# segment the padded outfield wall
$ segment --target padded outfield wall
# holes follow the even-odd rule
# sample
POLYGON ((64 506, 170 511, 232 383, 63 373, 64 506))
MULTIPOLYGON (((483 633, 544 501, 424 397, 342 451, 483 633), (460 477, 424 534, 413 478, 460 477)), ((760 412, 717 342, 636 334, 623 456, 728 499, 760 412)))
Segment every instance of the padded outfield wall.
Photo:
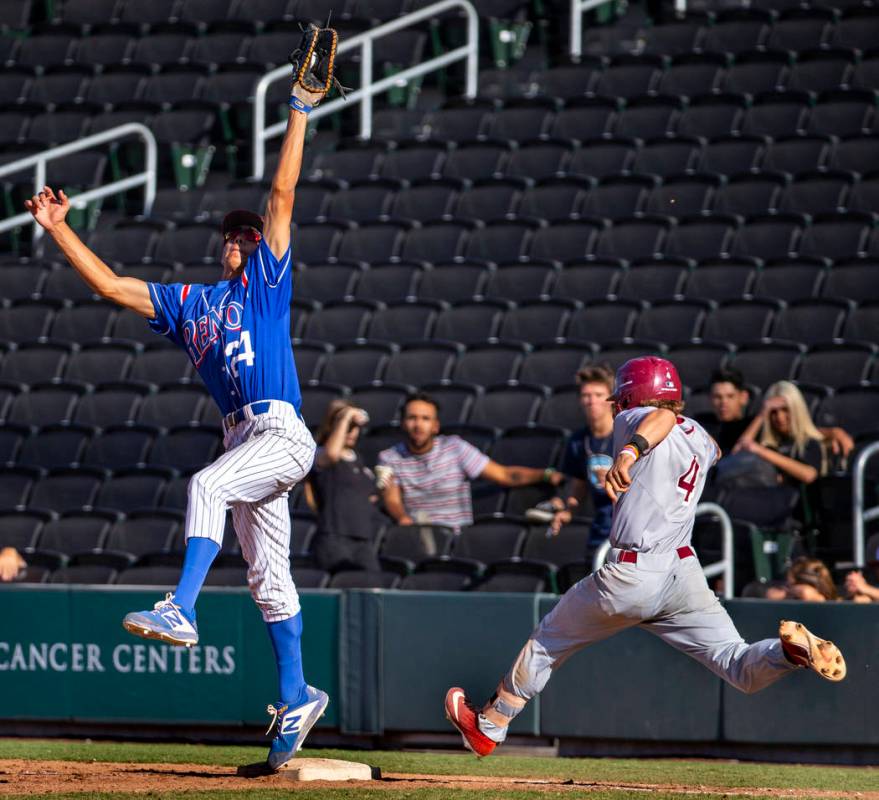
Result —
MULTIPOLYGON (((2 722, 41 722, 64 730, 68 723, 167 726, 169 732, 194 726, 256 726, 265 724, 264 706, 275 698, 274 664, 264 627, 246 589, 206 589, 199 602, 200 645, 190 651, 132 637, 120 627, 125 612, 152 605, 157 593, 120 588, 6 587, 0 590, 0 711, 2 722)), ((720 743, 754 746, 827 747, 879 752, 879 683, 873 674, 879 662, 879 605, 774 603, 736 599, 726 605, 743 635, 750 640, 774 635, 780 618, 796 618, 839 643, 848 661, 848 678, 835 685, 802 671, 751 697, 730 689, 715 676, 643 630, 631 630, 584 650, 559 669, 543 694, 515 721, 513 731, 543 744, 549 736, 565 742, 720 743)), ((487 697, 538 619, 558 600, 550 595, 352 591, 303 591, 305 668, 308 681, 327 690, 332 700, 320 727, 350 736, 392 737, 407 733, 448 734, 441 703, 447 686, 458 683, 477 698, 487 697)))

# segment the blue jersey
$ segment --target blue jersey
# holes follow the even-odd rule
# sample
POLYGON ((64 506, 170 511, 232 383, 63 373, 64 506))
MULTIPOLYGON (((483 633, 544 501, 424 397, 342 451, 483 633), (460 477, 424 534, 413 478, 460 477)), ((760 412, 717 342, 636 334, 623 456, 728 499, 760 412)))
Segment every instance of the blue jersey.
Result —
POLYGON ((211 285, 148 283, 156 317, 148 322, 152 330, 165 336, 185 350, 224 415, 255 401, 278 400, 290 403, 299 412, 301 401, 299 382, 290 342, 290 304, 292 292, 291 252, 289 247, 279 262, 263 238, 237 277, 211 285))

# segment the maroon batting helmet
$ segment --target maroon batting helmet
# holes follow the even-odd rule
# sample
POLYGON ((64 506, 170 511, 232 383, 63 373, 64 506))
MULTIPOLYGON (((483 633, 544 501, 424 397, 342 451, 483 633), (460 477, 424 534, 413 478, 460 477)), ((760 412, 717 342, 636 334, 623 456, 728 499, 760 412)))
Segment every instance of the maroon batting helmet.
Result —
POLYGON ((642 405, 651 400, 663 400, 680 401, 682 397, 682 386, 677 370, 673 363, 665 359, 653 356, 645 356, 628 360, 617 369, 614 393, 611 398, 622 410, 642 405))

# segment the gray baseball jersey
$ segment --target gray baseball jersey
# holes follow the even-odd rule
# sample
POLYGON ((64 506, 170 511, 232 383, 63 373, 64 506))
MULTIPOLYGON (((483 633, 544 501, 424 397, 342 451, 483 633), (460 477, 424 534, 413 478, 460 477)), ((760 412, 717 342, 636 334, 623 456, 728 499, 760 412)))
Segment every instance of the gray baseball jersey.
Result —
MULTIPOLYGON (((698 501, 704 487, 705 476, 717 459, 718 453, 715 443, 698 423, 686 417, 678 417, 678 423, 662 443, 632 465, 630 472, 633 482, 628 492, 621 495, 615 506, 610 538, 613 547, 655 554, 671 552, 690 543, 698 501)), ((615 417, 613 447, 615 455, 629 441, 644 417, 656 409, 649 407, 639 407, 623 411, 615 417)))

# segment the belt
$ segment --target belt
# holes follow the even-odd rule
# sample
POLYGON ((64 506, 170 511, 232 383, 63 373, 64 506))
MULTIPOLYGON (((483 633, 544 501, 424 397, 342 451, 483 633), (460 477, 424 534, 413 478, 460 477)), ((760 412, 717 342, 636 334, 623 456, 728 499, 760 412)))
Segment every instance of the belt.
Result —
MULTIPOLYGON (((625 563, 637 563, 638 559, 638 552, 629 550, 622 550, 619 554, 617 561, 625 563)), ((678 557, 682 560, 691 557, 695 557, 695 553, 690 546, 684 546, 676 549, 678 557)))
POLYGON ((270 409, 270 401, 257 401, 227 414, 223 419, 223 428, 227 431, 244 420, 262 414, 267 413, 270 409))

